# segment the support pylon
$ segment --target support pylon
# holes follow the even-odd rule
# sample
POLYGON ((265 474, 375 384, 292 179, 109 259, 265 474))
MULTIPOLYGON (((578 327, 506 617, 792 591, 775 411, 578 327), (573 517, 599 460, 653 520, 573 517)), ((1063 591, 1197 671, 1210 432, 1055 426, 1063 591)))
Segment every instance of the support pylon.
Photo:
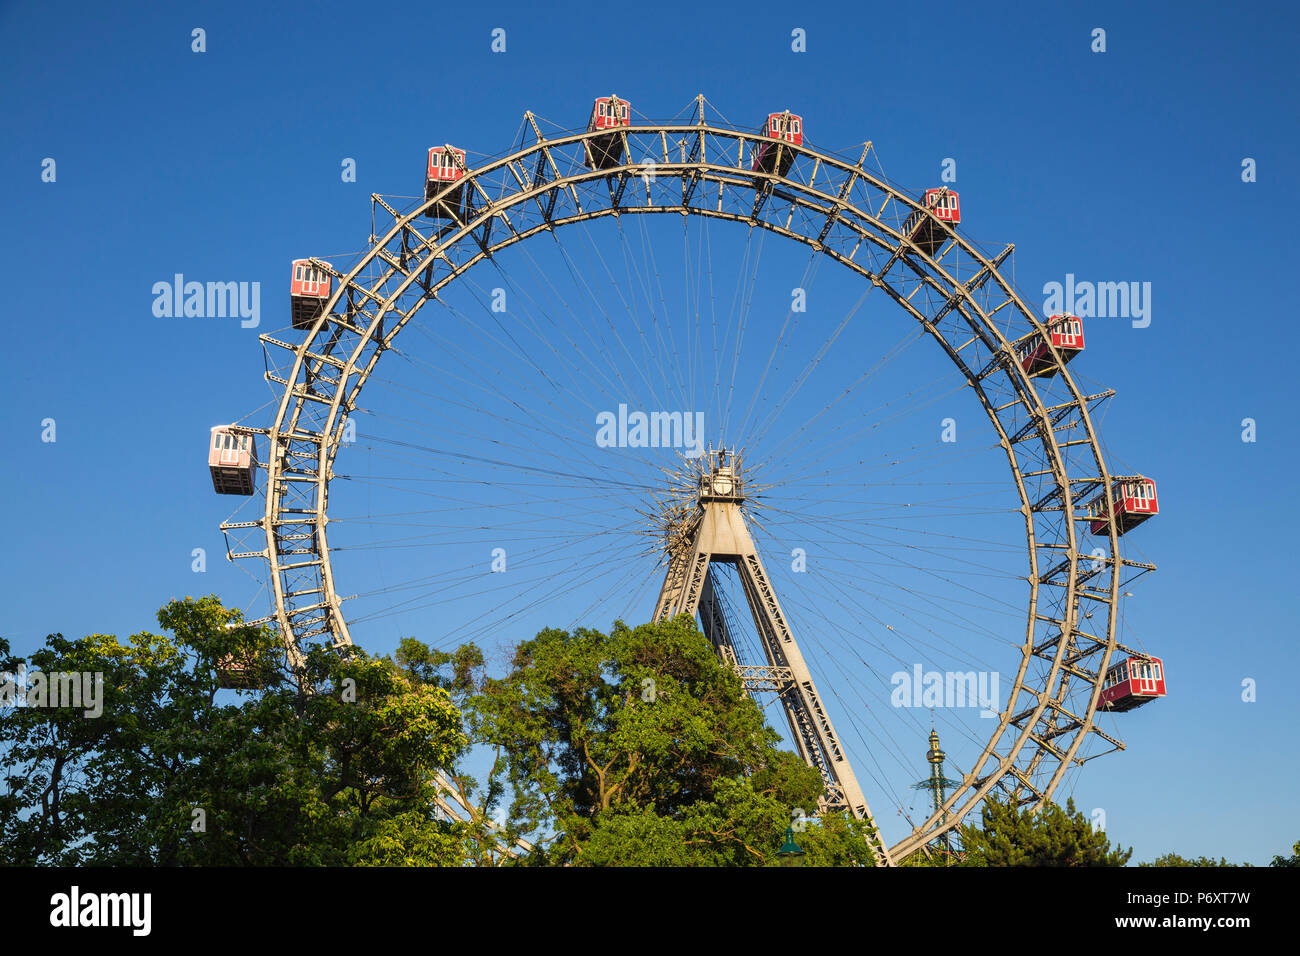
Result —
MULTIPOLYGON (((726 449, 710 453, 698 477, 696 508, 685 516, 686 525, 670 538, 668 569, 652 620, 659 622, 684 614, 699 615, 704 632, 722 659, 738 671, 747 692, 753 695, 764 691, 777 692, 801 757, 821 773, 825 788, 818 810, 846 810, 854 817, 875 825, 863 793, 822 702, 751 537, 741 506, 744 500, 743 477, 738 457, 729 460, 726 449), (766 665, 747 665, 739 663, 713 580, 713 564, 730 564, 736 569, 766 657, 766 665)), ((877 865, 893 865, 878 832, 873 842, 877 865)))

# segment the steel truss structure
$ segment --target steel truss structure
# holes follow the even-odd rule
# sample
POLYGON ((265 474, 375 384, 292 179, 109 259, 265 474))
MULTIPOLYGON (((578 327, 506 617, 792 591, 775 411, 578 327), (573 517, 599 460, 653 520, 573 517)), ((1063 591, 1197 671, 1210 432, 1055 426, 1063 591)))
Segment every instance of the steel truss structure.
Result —
MULTIPOLYGON (((683 544, 668 553, 668 569, 652 620, 659 622, 684 614, 700 617, 704 632, 722 659, 737 670, 748 693, 776 692, 785 712, 793 740, 803 760, 820 771, 825 788, 818 810, 844 810, 855 818, 874 823, 867 802, 815 686, 813 677, 795 640, 740 509, 744 501, 743 478, 739 461, 728 462, 726 450, 700 474, 695 507, 674 537, 683 544), (725 613, 717 597, 712 567, 723 563, 735 566, 767 660, 766 665, 740 664, 725 613)), ((877 842, 876 864, 888 866, 891 860, 886 848, 877 842)))
POLYGON ((586 142, 609 131, 543 134, 533 114, 524 115, 530 137, 511 152, 468 169, 462 179, 403 211, 375 193, 369 247, 348 269, 328 269, 336 281, 323 314, 299 342, 263 335, 268 379, 284 389, 269 427, 245 429, 267 437, 265 507, 260 520, 223 523, 230 557, 267 561, 274 615, 292 665, 309 643, 343 647, 352 642, 330 561, 328 506, 336 456, 366 381, 412 317, 466 271, 516 243, 577 223, 611 217, 651 215, 699 216, 768 231, 824 254, 894 301, 936 342, 981 403, 1005 456, 1020 505, 1027 545, 1027 615, 1014 684, 980 757, 938 810, 888 851, 899 860, 956 824, 991 793, 1018 805, 1036 805, 1050 798, 1068 770, 1101 753, 1081 753, 1085 740, 1098 737, 1112 751, 1124 745, 1093 723, 1104 675, 1117 649, 1118 604, 1125 584, 1154 566, 1122 557, 1114 517, 1109 518, 1107 554, 1095 556, 1080 544, 1087 499, 1112 484, 1092 416, 1113 393, 1084 394, 1049 341, 1055 375, 1028 375, 1016 360, 1012 343, 1045 327, 1002 272, 1012 254, 1011 245, 989 254, 941 222, 946 239, 930 256, 909 239, 902 226, 920 203, 864 166, 873 146, 868 142, 857 161, 735 129, 708 115, 701 96, 690 120, 638 123, 618 130, 621 149, 615 165, 595 170, 586 165, 586 142), (750 170, 750 150, 763 142, 793 155, 784 174, 750 170), (441 221, 427 217, 454 189, 464 189, 463 213, 441 221))

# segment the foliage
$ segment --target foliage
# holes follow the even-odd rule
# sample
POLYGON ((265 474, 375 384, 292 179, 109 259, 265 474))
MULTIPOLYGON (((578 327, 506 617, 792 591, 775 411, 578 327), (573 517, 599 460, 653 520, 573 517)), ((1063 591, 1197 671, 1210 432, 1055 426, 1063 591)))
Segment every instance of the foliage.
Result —
MULTIPOLYGON (((307 660, 308 684, 318 692, 304 694, 283 670, 278 642, 268 630, 243 625, 239 614, 211 597, 170 602, 157 617, 171 637, 140 633, 125 643, 104 634, 73 641, 52 634, 27 663, 29 670, 102 673, 104 712, 94 719, 68 708, 0 708, 0 742, 7 766, 0 784, 0 863, 78 865, 455 864, 472 852, 463 828, 436 819, 434 772, 450 765, 466 748, 459 715, 444 689, 411 680, 389 662, 316 650, 307 660), (268 683, 261 691, 240 693, 236 703, 219 703, 216 662, 230 655, 256 660, 268 683)), ((0 671, 14 672, 19 662, 0 646, 0 671)))
POLYGON ((1175 853, 1166 853, 1149 862, 1139 862, 1138 867, 1245 867, 1251 865, 1246 863, 1232 863, 1222 857, 1218 860, 1203 856, 1192 858, 1187 858, 1175 853))
POLYGON ((982 807, 982 828, 967 823, 961 827, 961 842, 966 852, 961 866, 1124 866, 1132 854, 1132 849, 1111 848, 1109 839, 1103 831, 1094 830, 1086 816, 1076 810, 1071 798, 1065 808, 1050 803, 1038 811, 1022 810, 989 798, 982 807))
MULTIPOLYGON (((429 652, 416 642, 405 642, 397 658, 415 674, 428 667, 452 671, 440 679, 455 691, 468 720, 471 739, 494 750, 496 757, 486 790, 489 803, 511 788, 508 834, 541 837, 526 861, 532 865, 655 866, 771 865, 797 808, 812 814, 822 789, 819 773, 779 746, 779 737, 688 616, 632 629, 618 622, 610 632, 545 630, 517 648, 508 674, 500 680, 474 676, 483 659, 465 648, 451 656, 429 652)), ((808 865, 864 865, 873 862, 864 823, 828 814, 797 835, 808 865)))
POLYGON ((1300 841, 1297 841, 1292 848, 1292 855, 1288 857, 1279 855, 1275 856, 1268 866, 1273 867, 1300 867, 1300 841))
MULTIPOLYGON (((500 839, 540 838, 523 862, 532 865, 653 866, 774 865, 788 825, 815 812, 822 789, 821 776, 779 745, 780 738, 689 618, 632 629, 620 623, 611 632, 546 630, 518 647, 505 677, 488 679, 481 650, 469 645, 447 654, 406 638, 389 660, 313 649, 301 683, 287 670, 277 638, 211 597, 170 602, 158 614, 165 635, 51 637, 25 664, 32 671, 102 674, 102 712, 92 717, 68 707, 0 706, 0 863, 84 865, 442 865, 496 862, 500 839), (484 786, 454 770, 471 745, 484 746, 493 759, 484 786), (467 820, 448 822, 438 812, 440 774, 471 808, 467 820), (233 658, 258 677, 252 690, 222 691, 217 671, 233 658)), ((829 813, 796 827, 805 865, 869 865, 873 860, 866 824, 829 813)), ((0 671, 14 672, 19 663, 0 640, 0 671)))
POLYGON ((951 851, 943 849, 931 848, 928 856, 923 850, 919 850, 900 860, 897 865, 901 867, 923 867, 927 868, 957 866, 962 864, 965 857, 964 852, 959 850, 951 851))

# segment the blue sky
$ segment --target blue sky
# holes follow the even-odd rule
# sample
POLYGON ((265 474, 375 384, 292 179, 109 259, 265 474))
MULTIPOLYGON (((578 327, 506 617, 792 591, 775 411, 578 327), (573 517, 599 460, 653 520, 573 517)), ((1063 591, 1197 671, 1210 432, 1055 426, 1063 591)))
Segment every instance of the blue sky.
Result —
MULTIPOLYGON (((1262 862, 1299 840, 1295 593, 1296 377, 1290 370, 1289 297, 1296 260, 1297 13, 1282 3, 1240 12, 1209 4, 958 4, 864 10, 859 3, 800 7, 603 9, 577 4, 436 8, 426 4, 314 4, 309 11, 243 4, 0 5, 0 122, 0 265, 7 288, 0 497, 6 504, 0 630, 21 654, 47 634, 128 633, 156 626, 152 614, 170 597, 213 592, 242 607, 257 587, 223 559, 218 525, 231 508, 212 494, 203 457, 208 426, 246 416, 270 399, 256 334, 284 326, 286 264, 297 256, 355 250, 369 233, 369 193, 416 195, 425 147, 448 141, 485 154, 507 150, 527 109, 563 127, 582 126, 593 96, 616 91, 647 117, 672 117, 702 92, 727 119, 750 126, 774 108, 800 111, 817 147, 853 154, 869 138, 889 178, 916 188, 935 183, 943 158, 956 158, 966 233, 986 244, 1016 243, 1015 280, 1023 291, 1065 278, 1152 283, 1151 326, 1101 319, 1089 325, 1086 377, 1118 391, 1102 423, 1107 448, 1124 464, 1158 479, 1163 513, 1141 529, 1140 553, 1160 567, 1125 606, 1126 624, 1169 663, 1170 698, 1129 715, 1122 728, 1129 750, 1089 765, 1073 786, 1081 808, 1105 808, 1110 833, 1144 859, 1169 850, 1262 862), (155 318, 150 287, 178 272, 201 279, 261 282, 263 323, 243 330, 237 320, 155 318), (208 549, 207 573, 190 571, 194 547, 208 549), (357 183, 340 181, 342 158, 356 159, 357 183), (506 29, 506 53, 489 50, 494 27, 506 29), (1257 421, 1257 442, 1242 442, 1242 418, 1257 421), (40 441, 44 418, 56 419, 57 442, 40 441), (807 53, 791 52, 793 29, 806 30, 807 53), (206 53, 191 52, 193 28, 206 30, 206 53), (57 161, 57 181, 41 182, 44 158, 57 161), (1258 181, 1242 182, 1244 158, 1256 160, 1258 181), (1106 29, 1106 52, 1090 51, 1096 27, 1106 29), (1240 700, 1245 678, 1257 681, 1257 701, 1240 700)), ((922 738, 913 780, 924 775, 922 738)))

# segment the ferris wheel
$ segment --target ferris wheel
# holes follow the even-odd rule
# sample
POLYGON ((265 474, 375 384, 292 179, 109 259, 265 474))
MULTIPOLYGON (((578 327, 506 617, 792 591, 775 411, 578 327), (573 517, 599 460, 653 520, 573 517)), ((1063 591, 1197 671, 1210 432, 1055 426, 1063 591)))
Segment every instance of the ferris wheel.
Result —
POLYGON ((430 643, 527 639, 543 626, 632 623, 689 613, 827 787, 819 810, 842 809, 879 827, 879 862, 888 865, 934 842, 991 795, 1021 806, 1045 802, 1089 759, 1123 748, 1114 716, 1165 694, 1163 663, 1126 632, 1120 607, 1127 586, 1154 568, 1124 536, 1159 510, 1152 479, 1112 471, 1093 420, 1114 393, 1082 379, 1083 322, 1071 314, 1039 316, 1007 280, 1013 247, 987 250, 956 231, 964 211, 957 191, 941 186, 910 193, 886 180, 870 142, 854 161, 810 146, 801 115, 776 111, 755 129, 727 123, 700 97, 677 118, 651 121, 618 96, 596 99, 584 128, 557 127, 528 112, 512 148, 491 156, 444 144, 428 149, 421 196, 372 196, 371 233, 362 249, 293 262, 288 327, 263 336, 271 420, 214 427, 208 450, 215 491, 247 499, 223 526, 230 558, 266 562, 266 622, 279 627, 292 666, 310 645, 337 647, 412 634, 430 643), (915 820, 907 793, 927 724, 943 726, 954 777, 915 820))

